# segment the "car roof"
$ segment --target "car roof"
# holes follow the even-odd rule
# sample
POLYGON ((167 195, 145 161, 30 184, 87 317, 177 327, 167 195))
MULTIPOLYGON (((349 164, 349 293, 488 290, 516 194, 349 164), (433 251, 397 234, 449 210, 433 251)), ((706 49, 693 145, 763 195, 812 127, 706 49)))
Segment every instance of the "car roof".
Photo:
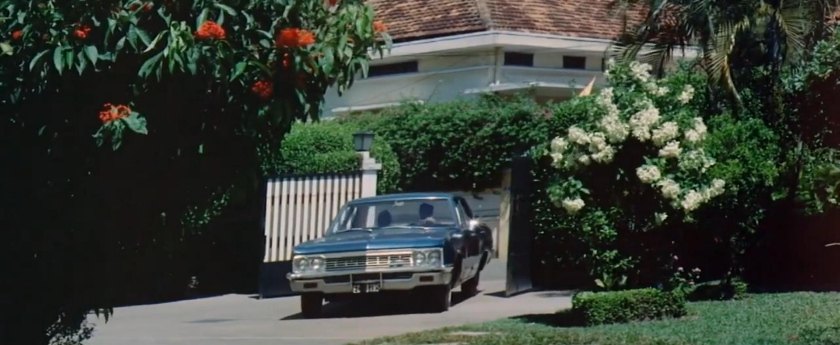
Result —
POLYGON ((452 193, 438 192, 415 192, 413 193, 400 193, 386 194, 352 200, 349 204, 386 201, 409 200, 438 199, 452 199, 456 197, 456 195, 452 193))

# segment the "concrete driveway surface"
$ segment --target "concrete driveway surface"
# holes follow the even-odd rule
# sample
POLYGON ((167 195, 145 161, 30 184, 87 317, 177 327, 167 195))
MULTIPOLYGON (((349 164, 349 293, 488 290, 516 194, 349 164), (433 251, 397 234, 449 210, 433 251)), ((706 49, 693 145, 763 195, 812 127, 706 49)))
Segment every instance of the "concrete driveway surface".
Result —
POLYGON ((116 308, 113 317, 107 322, 92 315, 88 320, 96 326, 93 337, 87 344, 96 345, 146 345, 191 344, 212 345, 217 344, 234 345, 291 344, 314 345, 335 345, 378 337, 437 328, 489 321, 518 315, 551 313, 570 307, 570 292, 554 291, 537 291, 504 298, 505 276, 505 263, 495 260, 482 273, 479 295, 465 299, 457 292, 453 297, 453 306, 446 313, 423 313, 415 306, 400 300, 378 300, 367 302, 330 303, 325 306, 323 317, 318 319, 302 319, 299 313, 299 296, 264 299, 243 295, 232 295, 159 304, 116 308))

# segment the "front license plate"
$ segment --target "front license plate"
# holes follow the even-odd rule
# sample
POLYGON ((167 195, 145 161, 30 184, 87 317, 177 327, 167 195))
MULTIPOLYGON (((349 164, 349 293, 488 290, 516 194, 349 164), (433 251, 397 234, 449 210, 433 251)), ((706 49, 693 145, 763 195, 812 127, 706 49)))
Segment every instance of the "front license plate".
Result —
POLYGON ((353 293, 376 293, 380 291, 381 285, 378 283, 371 283, 367 284, 354 284, 353 287, 353 293))

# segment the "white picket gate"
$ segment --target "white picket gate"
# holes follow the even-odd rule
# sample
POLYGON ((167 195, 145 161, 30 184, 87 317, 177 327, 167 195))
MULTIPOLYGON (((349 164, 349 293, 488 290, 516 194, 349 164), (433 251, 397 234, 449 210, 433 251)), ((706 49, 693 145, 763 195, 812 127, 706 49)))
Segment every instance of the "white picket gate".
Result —
POLYGON ((344 174, 292 175, 268 179, 266 188, 265 229, 265 249, 264 262, 288 261, 292 259, 292 249, 296 245, 309 240, 321 237, 340 208, 344 203, 362 196, 362 171, 344 174))

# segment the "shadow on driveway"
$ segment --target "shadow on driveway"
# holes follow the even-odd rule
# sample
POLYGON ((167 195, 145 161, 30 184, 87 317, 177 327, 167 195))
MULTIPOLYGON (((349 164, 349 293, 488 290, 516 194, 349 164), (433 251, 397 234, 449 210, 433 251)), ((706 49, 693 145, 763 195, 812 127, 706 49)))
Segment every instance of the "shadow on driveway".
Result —
MULTIPOLYGON (((423 306, 424 300, 420 296, 409 294, 375 296, 368 298, 362 298, 354 300, 331 302, 325 304, 319 319, 340 318, 355 318, 379 316, 414 314, 426 314, 434 312, 423 311, 423 306)), ((452 292, 451 308, 470 298, 460 292, 452 292)), ((304 319, 301 313, 297 313, 283 317, 280 321, 297 320, 304 319)))

